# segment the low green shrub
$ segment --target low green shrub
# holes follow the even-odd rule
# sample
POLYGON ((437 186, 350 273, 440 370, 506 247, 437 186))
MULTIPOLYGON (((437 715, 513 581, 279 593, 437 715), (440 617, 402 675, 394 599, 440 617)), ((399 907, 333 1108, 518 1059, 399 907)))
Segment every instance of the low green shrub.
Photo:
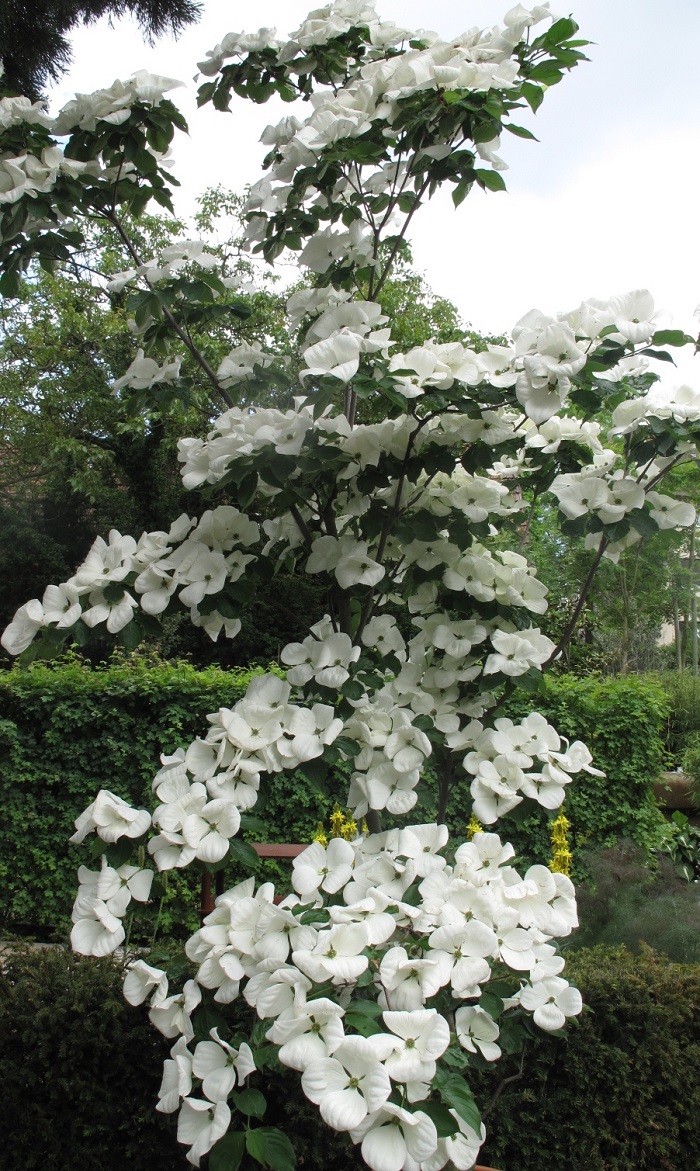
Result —
MULTIPOLYGON (((523 1058, 508 1054, 487 1069, 477 1057, 470 1079, 479 1101, 486 1106, 487 1142, 479 1161, 510 1171, 694 1171, 700 1161, 700 965, 675 965, 647 949, 636 957, 623 948, 598 948, 569 954, 567 975, 580 986, 587 1009, 562 1037, 540 1034, 530 1042, 523 1058)), ((0 1135, 0 1171, 183 1171, 188 1165, 175 1137, 175 1121, 154 1112, 163 1059, 171 1046, 150 1026, 145 1008, 132 1009, 121 999, 121 972, 115 961, 76 957, 61 948, 23 950, 5 957, 0 975, 0 1135)), ((341 1135, 331 1133, 303 1094, 297 1073, 272 1069, 255 1074, 251 1084, 263 1091, 268 1102, 266 1121, 288 1133, 304 1171, 349 1170, 358 1166, 357 1150, 341 1135)))
POLYGON ((121 969, 111 960, 86 960, 60 948, 46 947, 3 955, 0 973, 0 1127, 0 1171, 164 1171, 189 1167, 171 1125, 153 1109, 169 1044, 121 996, 121 969))
POLYGON ((519 1057, 506 1057, 478 1077, 477 1100, 494 1102, 485 1119, 489 1137, 479 1161, 509 1171, 652 1171, 692 1171, 700 1165, 700 966, 678 966, 648 950, 635 957, 624 949, 597 948, 568 955, 567 976, 581 988, 586 1008, 580 1022, 568 1029, 564 1038, 544 1037, 532 1041, 521 1071, 519 1057))

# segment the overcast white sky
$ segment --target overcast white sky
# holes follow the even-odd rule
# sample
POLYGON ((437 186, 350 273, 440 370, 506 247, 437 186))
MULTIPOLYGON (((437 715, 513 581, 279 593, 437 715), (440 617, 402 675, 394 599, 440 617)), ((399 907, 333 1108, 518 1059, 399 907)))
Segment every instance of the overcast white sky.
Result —
MULTIPOLYGON (((572 0, 572 8, 552 5, 559 15, 573 14, 584 37, 594 42, 587 51, 590 58, 547 95, 537 117, 519 117, 541 140, 536 144, 505 135, 501 153, 511 168, 505 174, 508 194, 472 193, 456 212, 448 195, 438 198, 416 220, 412 236, 415 260, 436 292, 451 298, 472 326, 485 332, 506 332, 530 307, 552 312, 569 309, 588 296, 606 297, 636 287, 649 287, 666 324, 697 332, 692 314, 700 299, 700 234, 697 229, 700 182, 700 86, 697 81, 700 5, 693 0, 572 0)), ((237 191, 258 178, 264 150, 257 141, 263 128, 289 110, 280 103, 258 107, 233 99, 234 115, 218 114, 209 107, 197 112, 194 101, 196 62, 229 31, 255 31, 260 25, 276 27, 282 37, 296 28, 311 7, 309 0, 259 0, 255 7, 232 0, 205 0, 203 18, 176 42, 166 39, 149 48, 131 20, 93 25, 74 35, 74 68, 52 95, 52 105, 62 105, 75 91, 88 92, 144 68, 189 82, 189 89, 171 94, 190 121, 190 140, 178 136, 175 147, 176 172, 182 183, 176 207, 181 214, 191 214, 196 196, 207 186, 222 183, 237 191)), ((487 27, 500 22, 510 0, 377 0, 380 15, 408 27, 431 28, 447 37, 476 24, 487 27)), ((676 381, 688 380, 690 367, 683 361, 676 381)))

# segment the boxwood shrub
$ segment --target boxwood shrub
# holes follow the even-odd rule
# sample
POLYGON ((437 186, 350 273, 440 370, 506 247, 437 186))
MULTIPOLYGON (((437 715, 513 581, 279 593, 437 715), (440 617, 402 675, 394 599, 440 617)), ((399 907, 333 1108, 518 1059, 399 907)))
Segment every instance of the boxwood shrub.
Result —
POLYGON ((636 956, 621 948, 598 947, 567 956, 567 977, 581 989, 586 1007, 580 1021, 568 1029, 564 1038, 542 1037, 531 1043, 520 1075, 519 1058, 506 1057, 478 1078, 478 1100, 495 1102, 485 1121, 490 1136, 479 1160, 507 1171, 549 1171, 559 1167, 571 1171, 689 1171, 700 1166, 700 965, 677 965, 648 949, 636 956))

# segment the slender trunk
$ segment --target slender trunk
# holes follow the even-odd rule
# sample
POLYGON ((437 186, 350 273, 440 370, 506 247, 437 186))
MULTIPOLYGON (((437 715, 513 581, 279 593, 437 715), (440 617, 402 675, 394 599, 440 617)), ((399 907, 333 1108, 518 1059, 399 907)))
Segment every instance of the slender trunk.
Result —
POLYGON ((629 669, 630 618, 630 606, 629 595, 625 570, 622 567, 620 577, 623 621, 622 626, 622 635, 620 649, 620 674, 624 677, 628 675, 629 669))
POLYGON ((677 602, 674 602, 673 612, 676 656, 676 664, 678 673, 681 674, 683 670, 683 665, 681 641, 681 628, 679 608, 677 602))
POLYGON ((697 619, 697 602, 694 579, 695 545, 695 529, 693 528, 690 538, 689 563, 690 614, 691 663, 693 676, 698 676, 698 642, 697 619))

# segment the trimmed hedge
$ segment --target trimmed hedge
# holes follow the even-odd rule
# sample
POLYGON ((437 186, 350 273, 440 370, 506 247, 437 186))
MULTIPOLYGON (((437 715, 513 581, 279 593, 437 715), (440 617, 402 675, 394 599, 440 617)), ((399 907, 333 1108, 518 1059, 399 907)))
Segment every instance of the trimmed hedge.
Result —
MULTIPOLYGON (((77 866, 91 863, 85 846, 77 847, 68 844, 76 818, 103 787, 141 807, 153 808, 151 785, 162 752, 170 753, 207 732, 206 714, 236 703, 243 695, 253 672, 198 671, 187 664, 152 664, 136 657, 93 670, 79 659, 55 665, 35 664, 0 675, 0 799, 4 823, 0 839, 0 885, 5 928, 29 928, 51 938, 67 934, 75 894, 77 866)), ((265 841, 309 841, 319 820, 328 813, 323 799, 295 774, 277 777, 273 793, 262 795, 254 812, 265 819, 265 841)), ((163 922, 164 928, 195 928, 199 880, 193 869, 171 877, 169 902, 163 922)), ((225 876, 232 881, 243 874, 231 866, 225 876)), ((247 836, 260 841, 260 829, 247 836)))
MULTIPOLYGON (((74 895, 76 867, 89 861, 86 850, 68 845, 75 817, 92 801, 99 788, 108 788, 138 806, 151 804, 151 782, 162 752, 171 752, 207 731, 206 713, 234 704, 245 691, 251 672, 198 671, 186 664, 153 664, 136 657, 95 670, 76 659, 50 666, 41 664, 0 674, 0 798, 4 815, 0 846, 0 882, 6 927, 27 927, 45 934, 67 932, 74 895)), ((649 850, 659 844, 665 826, 649 789, 662 764, 661 728, 667 715, 662 692, 652 681, 547 678, 542 694, 509 701, 507 712, 516 720, 536 707, 566 736, 587 742, 606 778, 580 774, 571 786, 565 809, 573 825, 574 859, 587 846, 607 845, 624 836, 649 850)), ((265 824, 247 836, 272 841, 309 841, 319 820, 328 816, 334 795, 325 800, 301 774, 279 774, 253 811, 265 824)), ((525 862, 549 860, 548 812, 527 801, 514 816, 503 819, 500 832, 516 846, 525 862)), ((164 925, 169 930, 191 926, 197 902, 197 876, 189 873, 173 878, 164 925)), ((462 837, 470 808, 469 779, 465 774, 456 791, 449 818, 453 832, 462 837)), ((435 819, 430 789, 427 785, 413 816, 416 821, 435 819)), ((339 777, 337 795, 342 801, 346 783, 339 777)), ((227 867, 227 881, 241 874, 227 867)))
MULTIPOLYGON (((584 853, 592 849, 614 846, 621 838, 635 843, 648 854, 665 840, 669 831, 650 788, 663 769, 665 760, 663 736, 668 715, 667 698, 659 682, 650 677, 603 678, 567 676, 545 676, 541 695, 510 699, 506 714, 517 720, 532 710, 539 710, 568 741, 582 740, 592 752, 593 766, 605 772, 602 778, 579 772, 568 788, 564 811, 571 824, 570 841, 573 854, 573 877, 576 882, 588 877, 584 853)), ((521 856, 531 862, 550 858, 549 817, 541 808, 530 804, 530 811, 522 821, 517 810, 499 821, 499 834, 514 844, 521 856)))
MULTIPOLYGON (((581 988, 587 1009, 562 1038, 540 1034, 531 1044, 519 1077, 520 1058, 506 1057, 470 1078, 482 1105, 499 1095, 485 1122, 490 1136, 479 1160, 507 1171, 692 1171, 700 1165, 700 966, 673 965, 649 951, 634 957, 623 949, 598 948, 571 956, 568 974, 581 988)), ((153 1112, 163 1059, 171 1045, 151 1028, 145 1008, 133 1009, 122 1000, 120 967, 111 961, 79 958, 58 947, 22 952, 6 957, 0 976, 0 1132, 0 1171, 183 1171, 188 1166, 174 1136, 175 1122, 153 1112)), ((251 1082, 269 1099, 266 1121, 288 1132, 305 1171, 347 1171, 358 1166, 356 1153, 345 1137, 331 1133, 302 1093, 298 1076, 291 1070, 278 1076, 267 1070, 251 1082)))
POLYGON ((163 1171, 184 1171, 189 1165, 171 1127, 154 1109, 169 1044, 121 996, 121 971, 111 960, 87 960, 60 948, 46 947, 4 956, 0 976, 0 1133, 0 1171, 163 1171))

